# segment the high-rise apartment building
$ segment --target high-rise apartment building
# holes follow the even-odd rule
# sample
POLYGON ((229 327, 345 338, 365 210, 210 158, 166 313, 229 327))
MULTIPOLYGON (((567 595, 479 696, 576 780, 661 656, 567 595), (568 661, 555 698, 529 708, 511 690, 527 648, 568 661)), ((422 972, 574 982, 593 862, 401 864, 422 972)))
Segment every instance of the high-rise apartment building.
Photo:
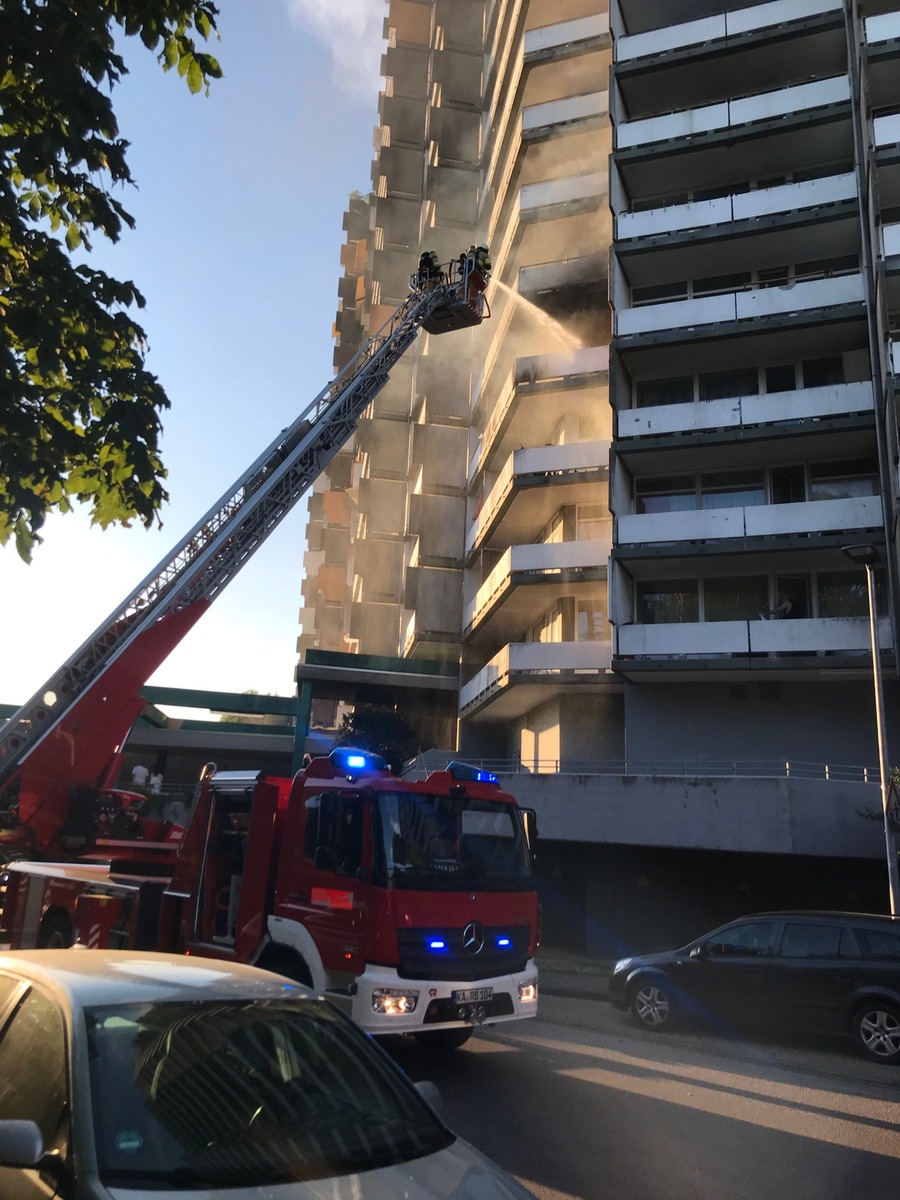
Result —
POLYGON ((877 548, 879 624, 889 718, 900 713, 896 683, 898 434, 893 379, 900 366, 900 6, 896 0, 580 0, 390 0, 372 196, 350 205, 337 356, 346 354, 405 296, 419 250, 434 248, 444 262, 481 239, 492 246, 491 319, 475 332, 419 339, 313 498, 301 649, 349 650, 459 668, 456 747, 506 767, 509 787, 540 812, 549 918, 599 949, 640 934, 660 911, 717 915, 764 903, 877 903, 880 791, 863 769, 877 762, 865 571, 843 553, 850 544, 877 548), (778 892, 787 855, 798 894, 778 892))

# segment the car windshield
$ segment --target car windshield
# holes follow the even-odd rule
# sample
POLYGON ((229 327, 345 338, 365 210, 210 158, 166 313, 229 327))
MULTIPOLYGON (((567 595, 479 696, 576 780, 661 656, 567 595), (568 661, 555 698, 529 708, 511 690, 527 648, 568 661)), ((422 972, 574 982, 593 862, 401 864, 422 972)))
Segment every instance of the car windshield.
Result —
POLYGON ((376 797, 377 829, 376 836, 377 872, 398 887, 432 890, 476 886, 481 890, 517 890, 533 887, 530 857, 519 813, 512 804, 460 795, 434 795, 400 792, 380 792, 376 797))
POLYGON ((440 1150, 454 1139, 388 1058, 327 1002, 297 998, 284 1000, 168 1002, 96 1008, 86 1011, 93 1118, 99 1174, 107 1186, 166 1190, 220 1187, 255 1187, 345 1175, 405 1162, 440 1150))

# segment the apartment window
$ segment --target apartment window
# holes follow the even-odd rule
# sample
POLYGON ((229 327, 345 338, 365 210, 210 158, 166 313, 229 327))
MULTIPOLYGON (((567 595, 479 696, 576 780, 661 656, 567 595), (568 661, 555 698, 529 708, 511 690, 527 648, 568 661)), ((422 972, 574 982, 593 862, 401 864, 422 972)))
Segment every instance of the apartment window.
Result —
POLYGON ((672 378, 637 382, 635 391, 636 407, 640 408, 682 403, 690 403, 694 400, 693 376, 681 376, 672 378))
POLYGON ((564 535, 564 520, 562 508, 554 514, 554 515, 545 527, 537 541, 541 544, 552 544, 561 543, 565 540, 564 535))
POLYGON ((814 500, 845 499, 875 495, 879 492, 876 464, 870 460, 855 460, 833 463, 812 464, 809 469, 810 478, 809 499, 814 500))
POLYGON ((706 401, 739 397, 759 394, 758 374, 756 368, 748 368, 739 370, 720 372, 706 373, 699 375, 699 400, 706 401))
POLYGON ((769 394, 796 390, 797 385, 796 378, 796 369, 794 363, 771 366, 765 369, 765 391, 769 394))
POLYGON ((788 283, 790 274, 789 267, 786 265, 777 267, 760 270, 757 274, 757 285, 761 288, 765 288, 779 286, 784 286, 788 283))
POLYGON ((711 277, 699 278, 693 282, 692 295, 696 297, 725 294, 743 290, 751 285, 751 272, 738 272, 711 277))
POLYGON ((609 636, 605 608, 599 600, 590 599, 577 601, 576 620, 576 641, 604 641, 609 640, 609 636))
POLYGON ((844 383, 843 359, 839 356, 804 360, 802 366, 804 387, 809 388, 834 385, 844 383))
POLYGON ((799 280, 819 279, 839 275, 844 275, 856 272, 859 268, 859 259, 855 256, 842 256, 836 258, 797 263, 795 267, 795 277, 799 280))
POLYGON ((805 471, 803 465, 788 465, 786 466, 772 467, 769 472, 771 500, 772 504, 795 503, 805 502, 806 498, 806 484, 805 471))
POLYGON ((636 512, 640 514, 696 510, 697 506, 696 483, 694 476, 679 476, 637 480, 635 484, 636 512))
POLYGON ((578 505, 576 509, 576 541, 600 539, 610 534, 611 525, 608 510, 602 505, 578 505))
POLYGON ((643 581, 637 584, 637 622, 642 623, 681 623, 698 622, 698 588, 696 579, 681 580, 643 581))
MULTIPOLYGON (((817 609, 819 617, 868 617, 868 598, 865 572, 860 570, 833 572, 821 572, 817 574, 816 587, 817 609)), ((876 609, 882 612, 885 608, 884 575, 879 570, 875 575, 876 609)))
POLYGON ((687 299, 688 293, 688 283, 680 281, 645 286, 633 288, 631 295, 632 306, 636 307, 646 304, 659 303, 665 301, 674 301, 687 299))
POLYGON ((766 503, 764 474, 762 470, 726 472, 704 474, 701 478, 701 508, 705 510, 743 507, 761 505, 766 503))
POLYGON ((532 629, 532 640, 541 643, 560 643, 563 639, 563 615, 561 607, 558 603, 551 608, 532 629))
POLYGON ((735 620, 756 620, 760 610, 767 608, 768 582, 766 576, 746 576, 705 580, 703 585, 704 603, 704 620, 708 622, 735 620))

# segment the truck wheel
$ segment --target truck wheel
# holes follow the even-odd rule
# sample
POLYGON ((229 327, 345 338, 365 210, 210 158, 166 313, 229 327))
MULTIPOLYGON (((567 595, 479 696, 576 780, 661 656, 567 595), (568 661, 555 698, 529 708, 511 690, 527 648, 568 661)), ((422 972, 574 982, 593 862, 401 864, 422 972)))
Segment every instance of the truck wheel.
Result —
POLYGON ((298 956, 284 954, 267 960, 261 960, 256 965, 263 969, 282 976, 299 984, 312 988, 313 984, 312 977, 306 962, 298 956))
POLYGON ((62 915, 45 917, 41 924, 38 941, 39 947, 48 949, 69 948, 73 943, 72 931, 68 918, 62 915))
POLYGON ((415 1040, 421 1049, 438 1053, 443 1053, 455 1050, 462 1047, 472 1035, 473 1027, 461 1027, 449 1029, 415 1033, 415 1040))

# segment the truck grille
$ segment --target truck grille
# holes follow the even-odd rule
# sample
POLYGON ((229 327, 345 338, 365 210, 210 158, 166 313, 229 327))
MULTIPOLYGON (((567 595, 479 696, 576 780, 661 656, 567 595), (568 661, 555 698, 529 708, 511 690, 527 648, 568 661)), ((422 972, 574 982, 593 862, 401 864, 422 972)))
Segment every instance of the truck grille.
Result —
POLYGON ((525 927, 495 927, 483 926, 483 946, 476 954, 466 948, 463 928, 443 929, 398 929, 399 957, 398 974, 401 978, 472 981, 525 970, 528 957, 529 929, 525 927), (444 942, 445 949, 432 949, 430 943, 439 940, 444 942), (505 946, 498 944, 501 939, 509 939, 510 944, 505 946))

